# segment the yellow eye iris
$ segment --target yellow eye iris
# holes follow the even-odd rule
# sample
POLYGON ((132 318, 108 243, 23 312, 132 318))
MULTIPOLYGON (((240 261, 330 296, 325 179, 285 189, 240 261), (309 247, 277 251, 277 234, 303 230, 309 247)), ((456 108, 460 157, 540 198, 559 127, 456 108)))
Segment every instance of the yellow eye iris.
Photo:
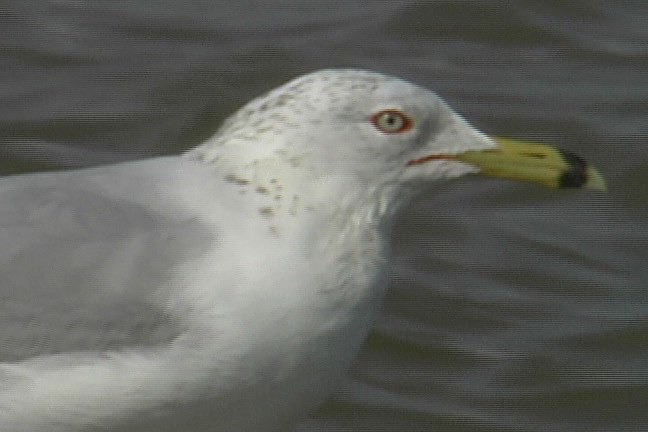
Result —
POLYGON ((404 132, 411 129, 413 125, 413 121, 410 118, 400 111, 396 110, 385 110, 377 113, 372 116, 372 122, 376 128, 385 133, 391 134, 404 132))

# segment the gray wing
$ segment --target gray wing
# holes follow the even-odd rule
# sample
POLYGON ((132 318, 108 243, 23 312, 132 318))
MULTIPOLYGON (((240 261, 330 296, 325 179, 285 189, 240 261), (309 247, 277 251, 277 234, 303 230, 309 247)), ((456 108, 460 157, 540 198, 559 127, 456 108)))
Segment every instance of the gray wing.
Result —
POLYGON ((35 356, 75 351, 103 351, 135 346, 139 347, 167 343, 183 331, 178 319, 168 314, 155 296, 156 289, 167 281, 173 268, 179 263, 199 256, 213 245, 213 236, 190 213, 174 208, 173 204, 165 201, 164 189, 178 184, 178 176, 187 171, 186 162, 180 158, 169 157, 76 171, 22 175, 0 179, 0 362, 15 362, 35 356))

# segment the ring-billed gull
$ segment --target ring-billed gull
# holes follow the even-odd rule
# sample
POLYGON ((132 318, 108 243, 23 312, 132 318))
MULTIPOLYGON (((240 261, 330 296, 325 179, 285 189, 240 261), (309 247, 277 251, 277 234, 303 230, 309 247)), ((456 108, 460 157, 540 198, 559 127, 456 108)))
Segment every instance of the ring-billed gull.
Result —
POLYGON ((471 127, 434 93, 397 78, 359 70, 324 70, 302 76, 254 100, 230 117, 210 140, 181 156, 165 157, 73 171, 19 175, 0 179, 0 430, 4 432, 285 431, 325 399, 348 368, 367 333, 387 286, 390 223, 396 210, 428 182, 475 172, 555 186, 586 186, 603 190, 605 184, 597 172, 577 156, 548 146, 489 138, 471 127))

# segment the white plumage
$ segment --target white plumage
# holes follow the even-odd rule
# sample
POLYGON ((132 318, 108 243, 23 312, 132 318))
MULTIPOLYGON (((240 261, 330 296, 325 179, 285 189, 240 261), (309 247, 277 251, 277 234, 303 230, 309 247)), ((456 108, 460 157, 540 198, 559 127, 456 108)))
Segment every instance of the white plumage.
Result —
POLYGON ((356 70, 326 70, 303 76, 253 101, 232 116, 209 141, 182 156, 158 158, 74 171, 23 175, 0 179, 0 426, 2 432, 285 431, 327 398, 347 369, 366 335, 386 289, 391 218, 399 206, 428 182, 477 170, 469 165, 446 159, 408 167, 408 162, 432 154, 451 154, 494 147, 494 143, 465 123, 433 93, 397 78, 356 70), (387 117, 377 125, 374 117, 380 112, 403 114, 408 127, 393 131, 380 128, 400 125, 387 117))

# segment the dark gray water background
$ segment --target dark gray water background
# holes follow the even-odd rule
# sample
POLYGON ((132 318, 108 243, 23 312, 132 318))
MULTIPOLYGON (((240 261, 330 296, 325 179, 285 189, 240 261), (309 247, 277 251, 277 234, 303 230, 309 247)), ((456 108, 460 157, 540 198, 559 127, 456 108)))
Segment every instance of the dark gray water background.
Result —
POLYGON ((419 197, 402 215, 394 234, 394 282, 382 313, 347 382, 333 400, 300 427, 299 431, 547 431, 648 431, 648 1, 573 1, 314 1, 118 0, 0 0, 0 174, 75 167, 179 152, 208 137, 224 117, 251 98, 299 74, 326 67, 360 67, 399 75, 435 90, 476 126, 491 134, 546 141, 580 153, 598 165, 609 181, 609 194, 570 190, 557 192, 533 186, 473 178, 447 182, 419 197))

